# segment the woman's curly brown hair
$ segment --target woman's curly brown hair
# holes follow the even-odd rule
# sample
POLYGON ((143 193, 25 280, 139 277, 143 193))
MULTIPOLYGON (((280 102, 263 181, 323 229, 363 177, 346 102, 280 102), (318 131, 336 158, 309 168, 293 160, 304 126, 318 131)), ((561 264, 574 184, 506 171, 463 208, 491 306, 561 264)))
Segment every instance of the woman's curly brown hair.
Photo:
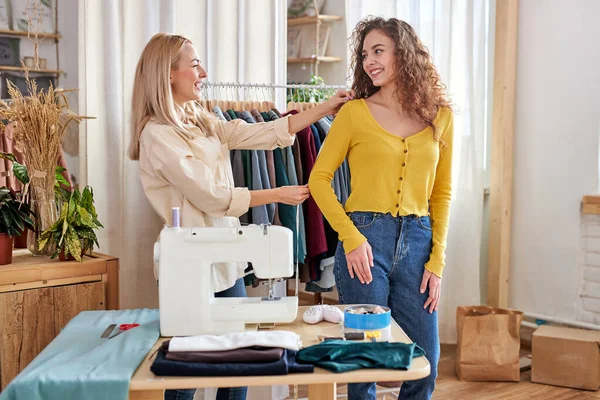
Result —
POLYGON ((422 43, 411 26, 405 22, 394 18, 386 19, 379 17, 367 17, 359 22, 352 33, 351 44, 353 51, 351 65, 354 74, 352 88, 355 92, 357 98, 368 98, 380 89, 374 85, 362 66, 363 58, 362 54, 364 41, 368 33, 377 29, 392 39, 395 44, 395 66, 397 70, 395 77, 398 98, 404 108, 433 129, 434 138, 439 141, 439 136, 433 123, 440 107, 451 107, 446 97, 445 89, 435 68, 426 47, 422 43))

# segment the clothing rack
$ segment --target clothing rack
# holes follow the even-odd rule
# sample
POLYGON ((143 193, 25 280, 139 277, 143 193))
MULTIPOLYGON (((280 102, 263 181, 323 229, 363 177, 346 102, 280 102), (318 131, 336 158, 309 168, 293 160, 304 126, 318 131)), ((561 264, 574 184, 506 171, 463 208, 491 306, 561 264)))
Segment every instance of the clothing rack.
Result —
MULTIPOLYGON (((201 84, 205 99, 219 99, 242 100, 246 99, 267 100, 274 102, 276 106, 284 109, 287 102, 287 96, 297 90, 303 90, 302 94, 305 95, 307 90, 315 90, 326 91, 330 97, 337 89, 348 89, 347 85, 332 85, 320 84, 316 85, 306 84, 282 84, 260 83, 220 82, 212 82, 206 81, 201 84)), ((307 103, 311 98, 304 98, 307 103)))
MULTIPOLYGON (((249 123, 255 123, 263 119, 269 121, 292 110, 303 111, 327 99, 339 89, 347 89, 344 85, 304 84, 284 84, 224 82, 203 82, 199 104, 222 120, 242 119, 249 123), (281 93, 279 106, 273 100, 277 92, 281 93), (304 103, 302 97, 304 93, 308 95, 304 103)), ((296 211, 290 210, 288 205, 266 205, 253 207, 248 214, 241 217, 241 222, 260 224, 269 223, 286 226, 293 231, 296 245, 294 260, 303 264, 303 274, 296 274, 297 279, 301 275, 307 285, 302 297, 310 296, 313 304, 322 303, 322 293, 333 287, 332 242, 337 236, 330 227, 326 227, 317 205, 313 202, 302 207, 296 207, 296 211)), ((299 132, 293 146, 275 150, 270 154, 255 150, 233 150, 231 158, 235 185, 239 187, 247 186, 253 191, 288 185, 306 184, 308 176, 301 173, 311 169, 332 122, 332 116, 326 116, 299 132), (268 164, 269 155, 271 159, 271 169, 268 164)), ((347 199, 349 186, 349 169, 341 165, 334 178, 340 184, 332 186, 341 199, 347 199)), ((291 295, 299 292, 288 289, 286 282, 275 286, 276 296, 291 295)), ((256 278, 249 276, 245 284, 260 285, 256 278)))

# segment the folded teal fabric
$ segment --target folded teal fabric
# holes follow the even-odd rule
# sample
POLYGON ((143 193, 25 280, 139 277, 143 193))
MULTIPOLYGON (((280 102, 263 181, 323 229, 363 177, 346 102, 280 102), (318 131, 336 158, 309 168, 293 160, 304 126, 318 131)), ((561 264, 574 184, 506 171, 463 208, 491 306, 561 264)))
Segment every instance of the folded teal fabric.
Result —
POLYGON ((0 394, 0 400, 32 400, 63 399, 110 400, 128 399, 129 385, 131 377, 158 339, 159 335, 159 310, 138 309, 136 310, 101 311, 86 311, 79 314, 70 321, 60 333, 0 394), (110 324, 117 324, 112 334, 118 332, 118 325, 137 322, 140 326, 130 329, 111 339, 100 339, 102 334, 110 324))
POLYGON ((413 358, 425 355, 425 351, 414 343, 409 344, 403 343, 373 342, 355 342, 339 340, 332 340, 301 349, 296 356, 298 363, 309 363, 327 370, 340 373, 361 369, 379 368, 384 369, 400 369, 405 370, 409 368, 413 358))

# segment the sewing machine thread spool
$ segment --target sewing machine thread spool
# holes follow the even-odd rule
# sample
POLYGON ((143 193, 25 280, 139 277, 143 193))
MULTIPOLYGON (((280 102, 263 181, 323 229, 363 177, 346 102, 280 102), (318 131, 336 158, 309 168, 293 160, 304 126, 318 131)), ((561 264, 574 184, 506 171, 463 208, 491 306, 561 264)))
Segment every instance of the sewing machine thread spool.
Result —
POLYGON ((172 207, 172 227, 175 228, 180 228, 180 208, 178 207, 172 207))

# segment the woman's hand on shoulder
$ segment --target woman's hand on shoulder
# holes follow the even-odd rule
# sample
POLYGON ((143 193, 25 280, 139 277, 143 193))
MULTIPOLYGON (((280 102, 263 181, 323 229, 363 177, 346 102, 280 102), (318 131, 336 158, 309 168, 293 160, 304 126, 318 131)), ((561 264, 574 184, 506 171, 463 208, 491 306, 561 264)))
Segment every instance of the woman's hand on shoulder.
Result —
POLYGON ((329 112, 328 114, 336 114, 344 104, 353 99, 354 99, 355 94, 353 90, 338 90, 335 94, 328 99, 325 103, 329 112))

